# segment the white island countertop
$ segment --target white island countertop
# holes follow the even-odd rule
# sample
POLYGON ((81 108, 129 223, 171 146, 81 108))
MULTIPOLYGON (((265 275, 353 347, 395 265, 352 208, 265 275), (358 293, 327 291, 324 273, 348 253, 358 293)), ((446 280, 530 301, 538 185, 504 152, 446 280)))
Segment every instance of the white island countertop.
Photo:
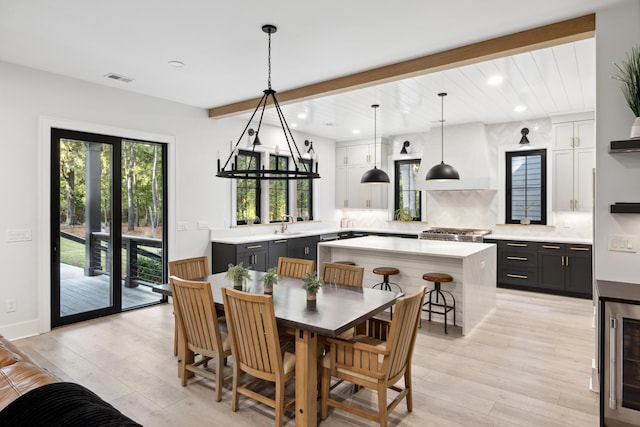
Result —
POLYGON ((429 240, 410 239, 394 237, 368 236, 364 237, 324 242, 320 242, 319 246, 324 247, 354 249, 362 249, 371 251, 390 252, 415 255, 426 255, 453 258, 465 258, 495 246, 494 244, 482 243, 460 242, 429 240))

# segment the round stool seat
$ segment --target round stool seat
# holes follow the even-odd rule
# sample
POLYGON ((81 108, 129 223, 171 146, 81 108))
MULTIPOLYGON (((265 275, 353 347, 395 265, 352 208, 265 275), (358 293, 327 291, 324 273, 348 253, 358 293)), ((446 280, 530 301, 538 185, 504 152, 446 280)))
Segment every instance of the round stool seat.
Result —
POLYGON ((453 281, 453 279, 451 275, 443 273, 426 273, 424 274, 423 275, 423 279, 427 281, 430 281, 438 283, 444 283, 453 281))
POLYGON ((338 264, 349 265, 356 266, 355 262, 351 261, 336 261, 333 263, 338 264))
POLYGON ((373 269, 373 273, 375 274, 388 276, 389 275, 396 275, 400 273, 399 269, 392 267, 377 267, 373 269))

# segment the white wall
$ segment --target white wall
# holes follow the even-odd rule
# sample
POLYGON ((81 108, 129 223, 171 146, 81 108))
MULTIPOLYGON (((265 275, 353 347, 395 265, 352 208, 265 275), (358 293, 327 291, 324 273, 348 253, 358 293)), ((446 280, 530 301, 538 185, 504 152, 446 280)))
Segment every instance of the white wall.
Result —
POLYGON ((607 239, 610 234, 620 234, 640 236, 640 217, 636 214, 609 214, 609 205, 618 202, 640 202, 640 154, 608 154, 609 141, 628 138, 634 117, 627 105, 616 81, 610 78, 614 73, 613 63, 623 61, 631 47, 640 44, 640 0, 631 0, 621 5, 599 12, 596 17, 596 97, 597 101, 596 120, 596 201, 595 224, 595 265, 594 270, 596 279, 640 283, 640 252, 632 253, 613 252, 607 250, 607 239))
MULTIPOLYGON (((222 227, 230 217, 230 180, 215 178, 217 153, 229 154, 229 141, 236 141, 246 123, 237 119, 208 119, 206 110, 110 88, 0 62, 0 128, 2 132, 3 154, 0 161, 0 180, 3 184, 2 197, 6 204, 0 212, 0 223, 5 231, 15 229, 31 229, 32 241, 13 243, 0 238, 0 260, 3 279, 0 283, 0 332, 11 339, 47 330, 50 324, 49 289, 49 175, 49 142, 46 127, 52 124, 66 124, 76 129, 134 137, 149 136, 170 144, 169 175, 169 258, 210 254, 209 230, 197 230, 197 221, 206 221, 213 227, 222 227), (16 299, 18 311, 6 314, 4 307, 7 299, 16 299), (175 233, 176 221, 188 222, 190 230, 175 233)), ((316 193, 319 218, 334 219, 334 142, 312 138, 320 161, 320 179, 316 193)), ((305 139, 305 135, 295 135, 299 142, 305 139)))

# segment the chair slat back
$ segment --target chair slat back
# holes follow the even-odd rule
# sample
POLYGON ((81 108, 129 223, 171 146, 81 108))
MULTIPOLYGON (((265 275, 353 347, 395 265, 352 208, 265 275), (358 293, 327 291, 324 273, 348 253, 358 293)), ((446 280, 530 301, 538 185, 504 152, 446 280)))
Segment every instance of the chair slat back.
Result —
POLYGON ((303 278, 306 273, 312 273, 314 269, 315 263, 313 260, 309 260, 293 258, 281 257, 278 260, 278 265, 277 274, 281 276, 291 277, 296 278, 303 278))
POLYGON ((251 294, 229 288, 222 288, 228 330, 231 340, 232 353, 234 358, 234 363, 239 363, 242 370, 256 377, 272 381, 283 374, 283 366, 272 296, 251 294))
POLYGON ((362 287, 363 281, 364 267, 333 263, 323 263, 322 268, 322 279, 324 283, 328 283, 358 287, 362 287))
POLYGON ((205 281, 195 281, 185 280, 172 276, 170 280, 174 302, 174 309, 178 322, 178 327, 182 329, 183 336, 186 340, 188 348, 197 353, 209 356, 219 354, 218 350, 222 351, 222 342, 210 284, 205 281))
POLYGON ((410 364, 418 329, 422 306, 426 289, 423 285, 417 292, 408 296, 399 298, 396 303, 395 309, 388 336, 387 345, 387 349, 390 353, 385 359, 383 363, 383 371, 388 372, 388 378, 393 378, 404 373, 406 367, 410 364))
POLYGON ((178 277, 178 278, 190 280, 206 278, 210 273, 208 261, 206 256, 205 256, 169 261, 168 265, 169 269, 169 275, 178 277))

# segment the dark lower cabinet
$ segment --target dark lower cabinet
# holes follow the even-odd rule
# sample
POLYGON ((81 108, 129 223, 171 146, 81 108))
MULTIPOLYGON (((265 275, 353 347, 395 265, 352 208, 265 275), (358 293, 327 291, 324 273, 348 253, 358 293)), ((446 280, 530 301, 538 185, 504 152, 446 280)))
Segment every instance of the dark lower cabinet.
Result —
POLYGON ((288 242, 288 256, 292 258, 305 259, 317 261, 317 245, 319 241, 319 236, 310 236, 308 237, 304 237, 289 239, 288 242))
POLYGON ((277 268, 278 264, 278 259, 281 257, 288 257, 288 239, 280 239, 278 240, 270 241, 269 245, 268 268, 277 268))
POLYGON ((498 259, 497 263, 498 267, 498 283, 514 287, 537 287, 537 276, 538 272, 537 267, 537 247, 535 243, 523 241, 498 241, 498 259))
POLYGON ((265 241, 254 242, 243 244, 238 244, 212 243, 212 273, 218 273, 227 271, 229 264, 235 264, 242 263, 242 265, 256 271, 266 271, 268 263, 269 247, 269 242, 265 241))
POLYGON ((565 276, 566 272, 565 263, 565 249, 563 244, 547 243, 538 243, 538 250, 539 278, 539 287, 545 289, 563 290, 565 287, 565 276))

